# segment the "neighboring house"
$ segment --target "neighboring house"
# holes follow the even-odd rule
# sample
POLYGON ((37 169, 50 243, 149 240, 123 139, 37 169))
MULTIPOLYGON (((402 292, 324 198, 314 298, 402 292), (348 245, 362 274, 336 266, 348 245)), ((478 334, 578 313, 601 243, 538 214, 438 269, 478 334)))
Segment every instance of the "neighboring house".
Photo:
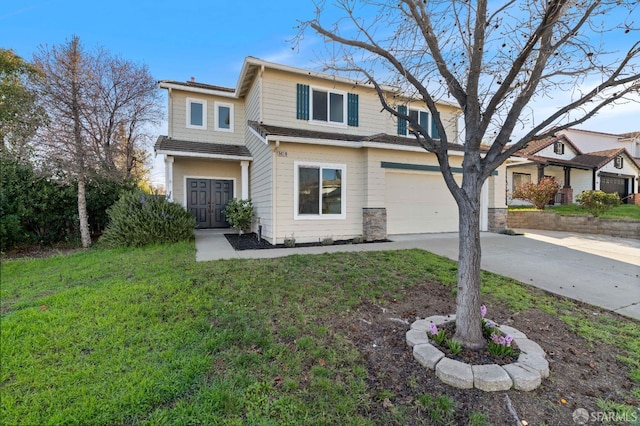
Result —
POLYGON ((610 193, 618 193, 625 203, 633 200, 632 195, 638 192, 638 179, 640 175, 640 162, 629 153, 628 148, 637 149, 637 136, 618 136, 572 129, 558 132, 556 136, 530 142, 526 147, 516 152, 515 157, 520 157, 522 161, 507 166, 507 196, 509 205, 529 204, 523 200, 511 199, 510 194, 523 183, 537 182, 544 176, 553 177, 560 184, 561 188, 553 203, 559 204, 576 203, 576 198, 583 190, 600 190, 610 193))
POLYGON ((585 153, 614 149, 625 148, 629 154, 637 160, 640 160, 640 131, 616 135, 606 133, 570 128, 558 132, 559 135, 565 135, 569 138, 585 153))
MULTIPOLYGON (((337 76, 313 72, 247 57, 235 89, 193 82, 160 81, 160 87, 168 90, 169 114, 168 136, 160 136, 155 147, 156 153, 165 156, 167 195, 194 213, 199 228, 228 227, 222 211, 230 198, 252 199, 256 214, 254 230, 261 229, 262 237, 273 243, 280 243, 293 236, 297 242, 310 242, 329 237, 337 240, 362 236, 367 240, 383 239, 392 234, 458 231, 457 205, 445 184, 435 155, 424 151, 407 129, 407 123, 382 110, 379 99, 372 85, 337 76)), ((483 191, 481 225, 483 230, 504 228, 506 217, 504 167, 487 180, 483 191)), ((384 88, 388 101, 400 110, 414 116, 437 139, 438 135, 429 113, 422 103, 399 95, 393 88, 384 88)), ((457 141, 459 109, 449 104, 438 104, 449 140, 457 141)), ((452 144, 449 149, 451 165, 458 180, 462 178, 462 146, 452 144)))

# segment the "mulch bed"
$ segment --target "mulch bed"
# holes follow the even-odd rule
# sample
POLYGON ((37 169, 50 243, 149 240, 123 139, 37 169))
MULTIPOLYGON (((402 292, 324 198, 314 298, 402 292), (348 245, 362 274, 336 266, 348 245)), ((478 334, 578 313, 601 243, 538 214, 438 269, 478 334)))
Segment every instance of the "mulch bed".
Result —
MULTIPOLYGON (((345 335, 363 355, 367 363, 369 388, 374 392, 378 389, 393 390, 393 397, 389 399, 392 405, 380 403, 367 408, 367 416, 378 419, 385 418, 385 412, 403 407, 417 411, 407 416, 406 425, 421 424, 428 421, 417 406, 417 397, 421 395, 447 395, 456 402, 455 424, 467 424, 469 412, 485 413, 492 425, 513 425, 517 423, 509 407, 509 402, 521 420, 526 420, 528 424, 569 425, 575 424, 571 415, 577 408, 584 408, 590 413, 603 411, 597 404, 600 400, 637 406, 639 402, 629 391, 635 386, 628 376, 630 368, 619 360, 622 351, 603 342, 595 345, 576 335, 558 317, 536 309, 512 313, 486 294, 482 299, 491 311, 491 319, 500 324, 506 324, 523 332, 545 350, 550 367, 550 377, 543 380, 540 387, 531 392, 515 391, 486 392, 478 389, 461 390, 445 384, 432 371, 421 366, 414 358, 405 336, 410 324, 417 319, 433 315, 446 315, 455 313, 455 299, 450 288, 437 284, 428 284, 428 291, 408 287, 403 302, 393 299, 362 304, 348 316, 331 319, 325 324, 345 335)), ((578 303, 584 309, 593 311, 594 317, 606 318, 617 314, 578 303)), ((472 353, 465 361, 478 356, 472 353)))
MULTIPOLYGON (((461 352, 457 354, 453 354, 446 343, 439 345, 435 342, 432 343, 449 358, 472 365, 494 364, 501 365, 511 364, 517 362, 520 352, 515 341, 510 344, 513 348, 514 355, 506 355, 500 356, 492 354, 487 347, 477 350, 466 348, 462 348, 461 352)), ((444 330, 448 340, 453 338, 455 333, 455 322, 453 321, 437 327, 441 330, 444 330)), ((483 333, 483 334, 486 340, 490 337, 483 333)))
MULTIPOLYGON (((274 245, 263 239, 259 241, 256 233, 247 233, 240 235, 236 233, 234 234, 224 234, 226 238, 236 251, 270 249, 289 248, 282 244, 278 244, 274 245)), ((321 241, 309 243, 296 243, 294 247, 315 247, 329 245, 340 245, 365 244, 383 242, 390 242, 390 240, 380 240, 360 242, 355 243, 353 239, 348 239, 346 240, 336 240, 331 244, 323 244, 321 241)))

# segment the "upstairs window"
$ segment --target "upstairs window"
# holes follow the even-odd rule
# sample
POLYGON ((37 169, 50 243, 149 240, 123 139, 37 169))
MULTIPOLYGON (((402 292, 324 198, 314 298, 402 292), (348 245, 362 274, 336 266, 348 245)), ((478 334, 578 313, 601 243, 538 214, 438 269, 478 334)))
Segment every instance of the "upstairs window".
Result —
POLYGON ((311 108, 312 110, 311 117, 313 121, 329 122, 336 124, 345 124, 346 96, 341 93, 333 92, 315 88, 311 90, 311 108))
POLYGON ((234 131, 234 105, 230 103, 215 102, 215 107, 215 130, 219 131, 232 132, 234 131))
POLYGON ((187 98, 186 112, 187 118, 187 128, 206 129, 207 125, 207 104, 205 100, 196 99, 192 98, 187 98))
POLYGON ((564 150, 565 148, 564 143, 560 142, 555 142, 554 145, 554 153, 559 155, 563 155, 564 154, 564 150))
MULTIPOLYGON (((418 122, 418 124, 423 130, 428 135, 435 139, 440 139, 440 135, 433 117, 428 111, 421 109, 408 109, 403 104, 398 107, 398 113, 408 115, 411 119, 418 122)), ((398 135, 407 136, 412 135, 411 123, 403 119, 398 119, 398 135)))
MULTIPOLYGON (((429 124, 430 124, 428 112, 423 110, 419 110, 409 109, 409 115, 411 119, 418 122, 421 129, 428 134, 430 134, 429 129, 429 124)), ((411 123, 408 123, 408 127, 411 128, 411 123)))
POLYGON ((614 159, 614 167, 617 169, 622 169, 623 167, 623 157, 621 156, 616 156, 614 159))
POLYGON ((298 84, 296 94, 296 118, 302 120, 307 120, 317 123, 324 123, 342 126, 346 125, 356 127, 359 125, 358 115, 359 105, 359 95, 351 93, 346 93, 338 91, 316 87, 310 88, 310 86, 302 84, 298 84))

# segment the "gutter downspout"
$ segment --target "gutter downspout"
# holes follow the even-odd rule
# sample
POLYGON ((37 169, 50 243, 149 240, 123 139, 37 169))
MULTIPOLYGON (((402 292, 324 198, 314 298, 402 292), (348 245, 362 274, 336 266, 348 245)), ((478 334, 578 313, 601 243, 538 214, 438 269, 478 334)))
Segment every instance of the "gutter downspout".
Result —
POLYGON ((593 169, 592 178, 592 190, 596 191, 596 177, 597 169, 595 168, 593 169))

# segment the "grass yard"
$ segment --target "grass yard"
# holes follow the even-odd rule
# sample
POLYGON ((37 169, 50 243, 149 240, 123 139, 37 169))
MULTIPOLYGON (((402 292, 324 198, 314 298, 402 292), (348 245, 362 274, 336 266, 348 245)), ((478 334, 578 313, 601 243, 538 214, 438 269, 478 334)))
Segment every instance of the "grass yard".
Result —
MULTIPOLYGON (((618 206, 614 207, 607 211, 602 216, 602 218, 611 219, 625 219, 640 220, 640 205, 623 204, 618 206)), ((568 205, 548 206, 544 210, 549 211, 562 215, 589 215, 589 212, 578 205, 574 204, 566 204, 568 205)), ((536 211, 536 209, 530 206, 510 206, 509 210, 525 210, 536 211)))
POLYGON ((420 250, 390 252, 346 253, 254 260, 236 260, 196 263, 193 242, 136 249, 95 250, 41 259, 3 261, 1 266, 0 425, 90 424, 95 425, 130 424, 158 425, 217 424, 239 425, 362 424, 514 424, 504 403, 508 394, 521 416, 532 424, 570 424, 572 411, 578 407, 615 413, 627 419, 635 418, 640 397, 640 323, 545 294, 494 274, 483 274, 483 298, 495 320, 509 322, 540 342, 551 358, 551 376, 538 391, 489 393, 458 390, 442 384, 414 361, 403 337, 409 320, 453 310, 456 263, 420 250))

